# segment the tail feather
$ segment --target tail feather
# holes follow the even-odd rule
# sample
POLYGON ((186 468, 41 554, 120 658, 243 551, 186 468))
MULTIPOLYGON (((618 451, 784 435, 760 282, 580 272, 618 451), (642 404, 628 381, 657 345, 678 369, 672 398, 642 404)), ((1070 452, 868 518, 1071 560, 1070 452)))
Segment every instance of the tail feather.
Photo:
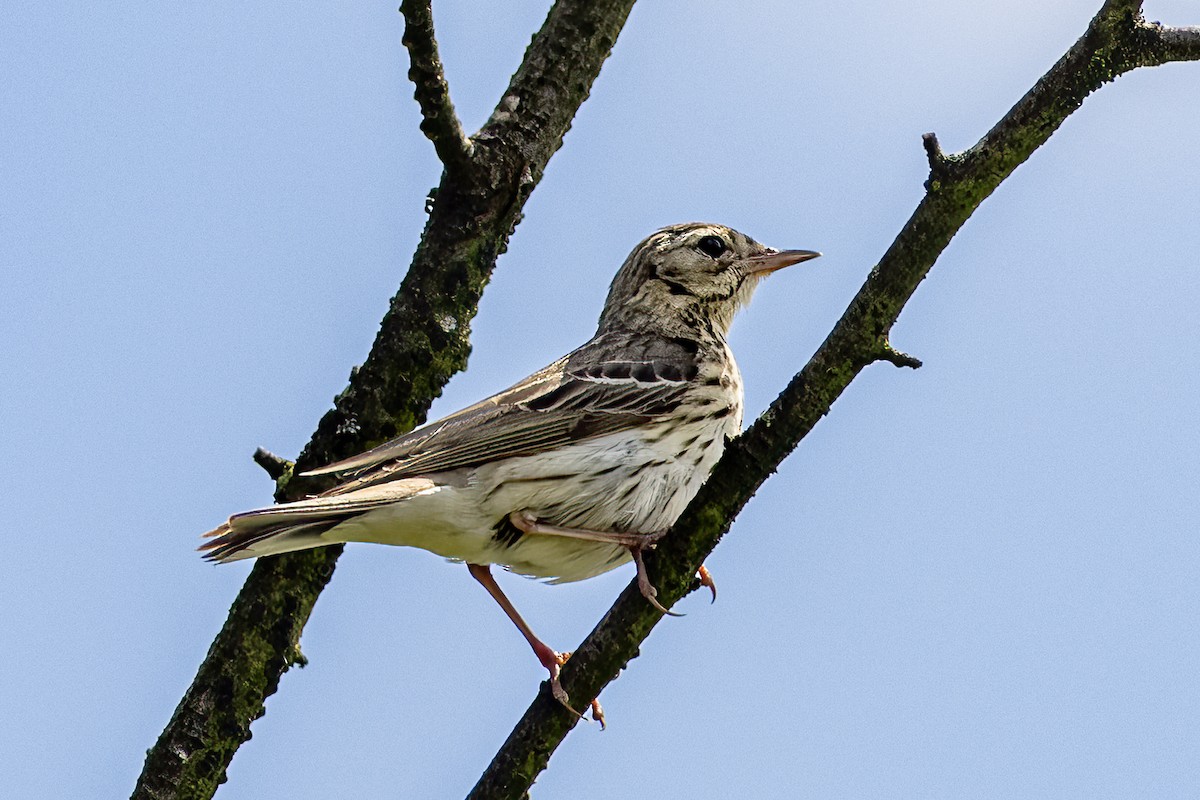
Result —
POLYGON ((313 498, 235 514, 226 523, 202 536, 209 539, 197 549, 204 552, 206 560, 223 563, 231 561, 289 552, 337 543, 337 539, 322 536, 342 522, 386 502, 377 498, 371 501, 347 502, 342 498, 313 498))
POLYGON ((327 534, 342 523, 365 512, 433 490, 435 483, 427 479, 406 479, 341 495, 321 496, 235 514, 225 523, 202 535, 208 540, 197 549, 203 552, 206 560, 223 563, 243 559, 289 552, 338 543, 345 540, 327 534))
POLYGON ((318 547, 336 543, 336 539, 323 538, 324 534, 342 522, 346 517, 310 522, 277 524, 272 526, 247 529, 232 528, 229 522, 206 535, 216 537, 196 549, 204 552, 205 560, 221 563, 318 547))

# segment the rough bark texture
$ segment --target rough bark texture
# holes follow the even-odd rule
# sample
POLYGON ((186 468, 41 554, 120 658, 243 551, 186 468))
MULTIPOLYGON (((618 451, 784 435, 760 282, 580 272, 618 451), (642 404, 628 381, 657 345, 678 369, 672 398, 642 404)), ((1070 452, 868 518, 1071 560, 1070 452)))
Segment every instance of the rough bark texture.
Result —
MULTIPOLYGON (((429 219, 407 275, 385 318, 367 361, 355 371, 296 463, 300 471, 356 453, 415 427, 451 376, 466 366, 471 322, 482 292, 532 190, 536 186, 623 27, 633 0, 558 0, 490 119, 465 148, 454 148, 453 137, 460 129, 447 96, 431 98, 429 86, 445 86, 437 56, 427 7, 406 3, 406 37, 418 77, 416 95, 427 123, 433 108, 441 117, 422 127, 442 155, 450 159, 431 205, 429 219)), ((342 550, 339 546, 259 560, 231 608, 228 618, 158 742, 150 749, 133 798, 207 798, 214 795, 237 748, 250 737, 250 723, 264 713, 264 700, 276 690, 282 673, 299 660, 299 635, 342 550)), ((280 469, 277 499, 292 499, 321 488, 321 482, 293 479, 291 469, 280 469)))
MULTIPOLYGON (((669 607, 694 587, 696 570, 728 529, 732 519, 863 368, 874 361, 888 361, 899 366, 918 366, 919 362, 892 349, 886 338, 898 315, 952 237, 984 199, 1041 145, 1093 90, 1133 68, 1172 61, 1200 59, 1200 29, 1166 28, 1140 20, 1140 2, 1110 2, 1104 4, 1083 36, 980 142, 960 155, 944 156, 931 133, 925 138, 931 169, 926 195, 816 354, 765 412, 741 437, 732 442, 704 487, 655 552, 646 555, 647 569, 663 603, 669 607)), ((632 582, 562 670, 561 680, 576 707, 583 708, 638 654, 638 648, 662 615, 647 603, 632 582)), ((545 684, 468 797, 472 800, 522 798, 577 719, 553 699, 545 684)))

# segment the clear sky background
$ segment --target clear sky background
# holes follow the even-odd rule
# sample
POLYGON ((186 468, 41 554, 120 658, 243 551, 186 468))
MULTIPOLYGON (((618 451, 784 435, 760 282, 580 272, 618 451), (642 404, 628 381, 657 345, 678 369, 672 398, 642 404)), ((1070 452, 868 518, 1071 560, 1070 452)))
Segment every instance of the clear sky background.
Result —
MULTIPOLYGON (((947 250, 894 329, 895 344, 926 361, 920 371, 869 367, 754 500, 709 561, 721 591, 717 604, 693 594, 603 696, 611 728, 574 730, 534 789, 535 798, 1194 797, 1200 794, 1200 425, 1197 421, 1200 305, 1200 63, 1138 71, 1101 90, 981 208, 947 250)), ((193 552, 198 536, 232 512, 270 502, 272 482, 249 458, 256 445, 293 458, 369 346, 417 241, 439 165, 417 126, 395 0, 385 3, 8 3, 0 13, 0 363, 5 539, 0 605, 0 792, 9 797, 125 797, 239 590, 250 564, 210 567, 193 552)), ((440 416, 514 382, 590 337, 610 278, 635 242, 660 225, 695 219, 726 222, 773 246, 821 249, 826 257, 771 278, 733 330, 751 414, 761 411, 809 357, 919 200, 927 170, 919 135, 934 129, 948 151, 972 145, 1076 39, 1101 2, 662 2, 640 2, 501 260, 474 327, 474 356, 432 410, 440 416)), ((545 676, 523 641, 465 570, 418 551, 351 545, 302 638, 310 666, 288 673, 232 765, 218 798, 461 797, 472 785, 545 676)), ((487 118, 549 2, 438 0, 435 17, 455 103, 470 131, 487 118)), ((625 568, 587 583, 555 587, 504 575, 502 584, 549 644, 573 649, 633 575, 625 568)), ((1176 24, 1200 23, 1192 3, 1150 2, 1147 16, 1176 24)))

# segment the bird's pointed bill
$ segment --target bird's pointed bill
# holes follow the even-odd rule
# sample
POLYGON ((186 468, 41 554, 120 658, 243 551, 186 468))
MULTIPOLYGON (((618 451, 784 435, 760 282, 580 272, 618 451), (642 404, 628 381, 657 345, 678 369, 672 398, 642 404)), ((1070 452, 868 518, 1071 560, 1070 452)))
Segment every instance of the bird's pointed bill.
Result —
POLYGON ((821 252, 805 250, 791 250, 777 251, 769 249, 765 252, 747 259, 749 265, 748 274, 755 275, 765 275, 795 264, 814 259, 821 256, 821 252))

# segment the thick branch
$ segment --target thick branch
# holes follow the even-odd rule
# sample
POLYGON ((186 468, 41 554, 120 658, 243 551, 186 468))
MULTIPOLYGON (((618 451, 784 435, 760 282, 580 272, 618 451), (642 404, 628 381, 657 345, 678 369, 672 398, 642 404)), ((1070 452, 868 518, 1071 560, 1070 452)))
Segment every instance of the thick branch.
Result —
MULTIPOLYGON (((530 46, 508 92, 523 96, 537 88, 537 109, 515 118, 512 139, 489 137, 486 152, 475 154, 475 170, 444 174, 411 267, 391 305, 366 362, 355 372, 297 461, 298 472, 365 449, 420 424, 429 405, 454 373, 464 368, 469 351, 469 327, 482 292, 529 195, 565 133, 622 28, 634 0, 559 0, 530 46)), ((331 577, 341 546, 336 546, 259 560, 231 609, 226 622, 159 740, 149 752, 133 798, 211 798, 233 755, 249 735, 249 724, 264 713, 264 699, 274 692, 283 672, 299 658, 299 635, 322 589, 331 577)), ((279 499, 295 498, 320 488, 320 482, 292 479, 276 492, 279 499)))
POLYGON ((404 0, 399 9, 406 23, 402 43, 409 51, 410 65, 408 76, 414 85, 414 96, 420 107, 423 119, 420 128, 433 144, 439 158, 449 172, 461 171, 469 166, 473 149, 454 110, 435 38, 430 0, 404 0))
MULTIPOLYGON (((695 570, 716 545, 742 507, 866 365, 881 357, 880 346, 902 309, 949 241, 983 200, 1054 131, 1100 85, 1137 66, 1165 61, 1179 46, 1167 43, 1165 34, 1137 18, 1139 3, 1109 1, 1092 21, 1085 34, 979 143, 962 155, 944 156, 934 137, 925 138, 932 172, 926 195, 818 351, 767 410, 742 436, 732 442, 703 488, 646 563, 661 600, 668 608, 694 587, 695 570)), ((662 615, 642 598, 635 584, 629 585, 562 670, 561 681, 577 706, 587 705, 627 664, 662 615)), ((474 800, 522 797, 576 721, 543 687, 468 797, 474 800)), ((898 354, 893 362, 908 363, 898 354)))

